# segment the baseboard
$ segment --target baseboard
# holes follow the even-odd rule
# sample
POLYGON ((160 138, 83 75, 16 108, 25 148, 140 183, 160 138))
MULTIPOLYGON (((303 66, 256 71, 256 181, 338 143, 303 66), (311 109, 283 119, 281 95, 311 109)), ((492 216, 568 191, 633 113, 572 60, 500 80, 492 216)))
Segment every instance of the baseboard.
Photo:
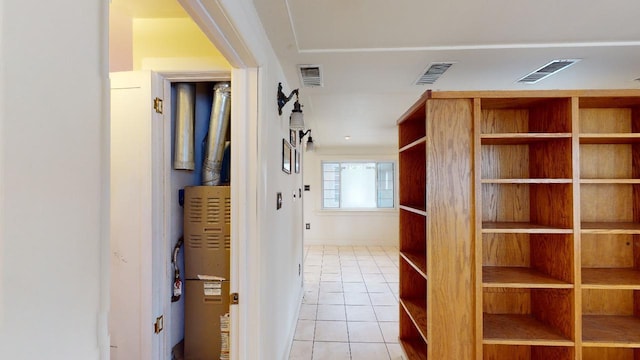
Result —
POLYGON ((295 314, 292 330, 290 330, 289 340, 287 345, 287 349, 288 349, 285 354, 285 358, 282 360, 288 360, 290 356, 291 350, 293 343, 298 321, 304 294, 304 286, 300 287, 299 299, 295 314))
POLYGON ((304 242, 305 246, 329 245, 334 246, 375 246, 394 247, 398 247, 398 239, 385 240, 371 241, 371 239, 356 240, 352 239, 327 239, 321 238, 321 239, 305 237, 304 242))

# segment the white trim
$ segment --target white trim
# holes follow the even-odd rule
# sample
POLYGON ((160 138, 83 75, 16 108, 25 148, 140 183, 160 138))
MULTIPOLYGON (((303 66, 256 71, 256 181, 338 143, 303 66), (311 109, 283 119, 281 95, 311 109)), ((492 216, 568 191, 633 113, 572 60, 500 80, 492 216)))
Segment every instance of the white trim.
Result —
MULTIPOLYGON (((288 340, 287 347, 288 351, 287 351, 285 360, 289 359, 291 355, 291 351, 295 336, 296 326, 294 326, 294 327, 290 329, 290 332, 288 336, 289 342, 288 340)), ((299 316, 303 300, 304 292, 304 287, 301 287, 300 290, 299 297, 298 295, 297 307, 295 311, 295 319, 294 324, 298 324, 299 316)))
POLYGON ((202 0, 177 0, 181 5, 231 65, 235 68, 245 68, 258 66, 253 55, 231 22, 231 18, 222 5, 219 0, 203 2, 202 0))
MULTIPOLYGON (((166 236, 171 233, 172 214, 167 211, 172 197, 173 186, 170 185, 173 168, 171 160, 172 156, 172 146, 171 135, 163 137, 163 145, 161 150, 164 158, 161 162, 163 170, 161 177, 164 181, 162 198, 164 199, 163 216, 162 250, 164 254, 160 259, 162 266, 162 276, 164 280, 160 287, 162 296, 162 312, 164 316, 164 329, 162 333, 164 344, 161 359, 171 359, 172 343, 172 329, 171 302, 169 294, 173 291, 170 283, 173 278, 173 270, 167 261, 172 254, 166 252, 172 250, 174 240, 166 236)), ((163 124, 164 134, 171 134, 172 120, 171 115, 173 111, 171 104, 171 84, 178 82, 207 82, 230 81, 231 77, 230 71, 186 72, 177 71, 163 72, 156 73, 161 77, 163 92, 163 124)))
POLYGON ((555 43, 501 44, 489 44, 442 46, 403 47, 375 48, 336 48, 314 49, 298 49, 299 53, 315 54, 320 53, 357 53, 380 52, 411 52, 434 51, 455 51, 478 50, 522 49, 557 48, 572 48, 595 47, 629 47, 640 46, 640 41, 612 41, 610 42, 589 42, 555 43))
POLYGON ((231 291, 240 293, 239 306, 231 306, 231 360, 245 360, 260 359, 259 348, 256 343, 260 338, 260 290, 258 285, 260 281, 260 244, 258 230, 258 200, 257 196, 258 162, 258 70, 254 68, 233 70, 232 99, 243 99, 239 101, 231 101, 232 130, 231 137, 231 172, 232 230, 231 291))

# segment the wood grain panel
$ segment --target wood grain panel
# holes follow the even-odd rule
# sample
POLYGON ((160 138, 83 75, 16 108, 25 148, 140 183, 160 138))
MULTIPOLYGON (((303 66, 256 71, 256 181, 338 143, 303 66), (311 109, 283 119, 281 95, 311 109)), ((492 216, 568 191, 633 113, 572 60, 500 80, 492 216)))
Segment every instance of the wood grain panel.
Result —
POLYGON ((426 196, 425 192, 426 176, 425 166, 426 156, 426 147, 424 143, 420 143, 406 150, 399 154, 399 180, 400 184, 399 191, 399 200, 400 204, 417 208, 418 209, 425 209, 425 200, 426 196))
POLYGON ((428 342, 427 333, 427 316, 426 309, 423 302, 419 300, 401 299, 400 302, 406 313, 412 321, 415 328, 421 336, 424 342, 428 342))
POLYGON ((582 268, 582 289, 630 289, 640 290, 640 271, 634 269, 624 268, 582 268))
POLYGON ((529 234, 506 233, 504 234, 483 234, 482 249, 482 264, 485 266, 513 266, 530 267, 530 259, 529 234))
POLYGON ((587 347, 583 349, 583 360, 636 360, 634 357, 634 349, 626 348, 597 347, 587 347))
POLYGON ((425 341, 417 330, 414 324, 406 312, 404 307, 400 306, 399 323, 399 340, 405 353, 409 359, 418 359, 427 360, 427 342, 425 341))
POLYGON ((631 347, 640 347, 640 318, 628 316, 612 316, 591 315, 583 317, 583 344, 588 345, 631 347))
POLYGON ((496 222, 500 221, 511 222, 529 222, 530 218, 529 213, 530 208, 529 199, 529 189, 531 185, 527 184, 482 184, 482 222, 496 222))
POLYGON ((549 289, 532 289, 531 292, 532 315, 539 321, 549 326, 558 331, 567 339, 575 340, 574 335, 575 320, 574 313, 574 301, 573 290, 549 289))
POLYGON ((406 116, 398 121, 398 139, 399 149, 425 136, 425 117, 426 111, 424 102, 416 104, 418 105, 410 112, 406 113, 406 116))
POLYGON ((532 346, 531 351, 532 355, 532 359, 541 360, 569 360, 574 359, 575 355, 575 351, 573 347, 552 347, 532 346))
POLYGON ((631 113, 631 109, 627 108, 582 108, 579 113, 580 123, 580 133, 601 133, 605 134, 610 133, 632 133, 631 113))
POLYGON ((532 106, 529 115, 529 132, 571 132, 571 103, 570 98, 560 98, 558 99, 550 99, 532 106))
POLYGON ((402 240, 399 245, 400 245, 400 252, 409 252, 419 254, 426 258, 426 218, 422 215, 402 209, 399 209, 399 233, 402 240))
POLYGON ((487 145, 481 147, 482 175, 482 179, 517 178, 529 178, 529 145, 487 145))
POLYGON ((483 291, 483 313, 488 314, 531 314, 531 293, 530 289, 523 289, 517 288, 513 289, 509 288, 485 288, 483 291))
POLYGON ((634 267, 634 254, 633 247, 634 235, 598 234, 582 234, 581 238, 582 240, 581 249, 582 267, 587 268, 629 268, 634 267))
POLYGON ((531 222, 544 225, 563 228, 573 228, 573 196, 572 185, 566 184, 532 184, 530 191, 530 210, 531 222))
POLYGON ((532 178, 572 178, 572 162, 571 139, 561 139, 559 140, 531 143, 529 146, 529 156, 530 160, 529 165, 529 172, 532 178))
POLYGON ((537 270, 526 267, 484 267, 482 272, 483 278, 483 287, 530 288, 573 288, 573 284, 553 278, 537 270))
POLYGON ((583 179, 628 179, 633 178, 632 171, 632 145, 627 144, 595 145, 583 144, 580 147, 580 155, 581 159, 580 166, 580 177, 583 179))
POLYGON ((566 339, 559 331, 544 324, 533 317, 525 315, 501 314, 484 314, 484 326, 483 330, 484 336, 483 344, 490 344, 521 345, 543 345, 566 346, 572 346, 575 344, 570 340, 566 339))
POLYGON ((409 299, 414 300, 420 303, 422 308, 426 310, 426 305, 427 297, 425 296, 426 292, 427 280, 409 264, 404 257, 400 259, 399 269, 400 275, 399 291, 400 299, 409 299))
POLYGON ((481 134, 524 133, 529 132, 528 125, 529 112, 525 109, 519 109, 499 110, 491 109, 489 110, 483 110, 482 114, 481 129, 480 128, 481 134))
POLYGON ((609 315, 630 316, 634 314, 634 295, 632 290, 612 290, 590 289, 582 289, 582 297, 583 315, 609 315))
POLYGON ((487 344, 483 346, 483 360, 532 360, 531 353, 531 347, 524 345, 503 345, 487 344))
POLYGON ((633 219, 633 190, 632 185, 620 184, 622 185, 608 184, 581 184, 581 222, 631 222, 633 219))
POLYGON ((474 178, 472 166, 473 142, 473 102, 468 100, 429 100, 427 107, 427 169, 427 209, 428 265, 429 284, 428 289, 429 299, 428 316, 432 327, 428 329, 429 335, 437 331, 438 336, 429 339, 429 357, 436 359, 472 359, 475 354, 474 311, 475 307, 474 292, 474 204, 472 199, 474 178))
POLYGON ((574 351, 573 347, 555 346, 538 346, 516 345, 488 345, 483 346, 484 360, 570 360, 574 359, 574 351))
POLYGON ((531 267, 545 274, 568 283, 574 283, 574 252, 573 235, 532 234, 530 240, 530 245, 531 267))

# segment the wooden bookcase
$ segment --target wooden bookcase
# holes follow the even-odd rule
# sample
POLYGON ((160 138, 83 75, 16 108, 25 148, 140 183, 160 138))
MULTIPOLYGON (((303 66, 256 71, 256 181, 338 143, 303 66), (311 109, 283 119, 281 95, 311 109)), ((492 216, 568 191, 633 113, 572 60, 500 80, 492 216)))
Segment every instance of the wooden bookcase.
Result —
POLYGON ((404 115, 399 123, 400 229, 400 339, 407 356, 411 359, 471 359, 474 353, 474 329, 468 323, 472 321, 475 306, 474 295, 473 264, 467 260, 472 256, 474 207, 471 196, 473 187, 472 160, 469 155, 473 150, 473 101, 466 99, 430 100, 428 94, 404 115))
POLYGON ((640 360, 640 90, 606 90, 598 91, 427 92, 399 119, 400 205, 400 340, 409 359, 428 359, 563 360, 567 359, 640 360))

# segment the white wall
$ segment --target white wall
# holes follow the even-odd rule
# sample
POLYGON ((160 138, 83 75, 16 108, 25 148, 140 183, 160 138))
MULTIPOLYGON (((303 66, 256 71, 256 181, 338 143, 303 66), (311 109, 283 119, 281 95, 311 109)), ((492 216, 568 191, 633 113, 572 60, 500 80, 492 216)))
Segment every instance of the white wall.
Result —
MULTIPOLYGON (((310 185, 310 191, 303 192, 304 202, 304 223, 310 223, 310 230, 304 230, 304 245, 375 245, 398 246, 398 210, 350 211, 323 210, 321 201, 322 197, 322 184, 321 161, 397 161, 397 149, 391 148, 365 148, 320 148, 312 152, 305 152, 303 165, 304 173, 304 185, 310 185)), ((398 168, 396 164, 396 177, 395 188, 397 205, 398 182, 398 168)))
POLYGON ((250 91, 242 102, 232 101, 232 124, 245 131, 232 136, 232 193, 237 195, 232 202, 232 215, 237 219, 248 220, 245 227, 235 228, 232 222, 232 234, 239 242, 237 252, 245 265, 238 274, 240 298, 239 330, 239 359, 256 360, 283 360, 287 359, 295 328, 302 292, 302 278, 298 271, 302 260, 301 202, 293 200, 293 195, 301 186, 301 175, 288 175, 281 172, 282 139, 289 137, 288 118, 292 104, 288 104, 282 117, 277 114, 277 84, 282 82, 286 90, 291 90, 285 81, 282 69, 265 34, 252 0, 220 0, 215 2, 195 0, 179 0, 209 37, 234 66, 251 68, 231 72, 234 88, 242 87, 250 91), (276 195, 280 191, 284 197, 283 209, 276 210, 276 195), (232 29, 221 36, 220 29, 232 29), (245 118, 233 118, 234 114, 243 114, 245 118), (234 183, 243 188, 234 192, 234 183), (240 148, 246 152, 237 158, 240 148), (240 144, 233 139, 243 139, 244 143, 240 144), (207 9, 208 14, 203 15, 201 9, 207 9), (246 161, 233 161, 239 158, 246 161))
MULTIPOLYGON (((282 138, 289 139, 288 117, 292 108, 292 102, 285 107, 282 116, 277 116, 277 84, 282 81, 284 90, 288 92, 292 89, 285 81, 282 69, 265 35, 251 0, 220 0, 221 4, 234 24, 239 35, 251 51, 259 65, 258 74, 257 113, 256 184, 257 205, 255 210, 257 220, 254 239, 250 239, 246 268, 249 290, 246 297, 241 293, 241 301, 249 302, 250 313, 246 328, 249 343, 243 349, 244 360, 287 360, 295 328, 302 292, 302 279, 298 272, 298 267, 302 261, 302 231, 301 220, 302 204, 297 197, 294 201, 293 193, 302 187, 302 174, 287 175, 281 171, 282 138), (283 208, 276 210, 276 192, 283 193, 283 208)), ((246 148, 251 149, 253 145, 247 144, 246 148)))
POLYGON ((106 30, 108 2, 96 0, 43 2, 4 0, 1 8, 0 49, 0 178, 0 262, 2 269, 0 283, 0 359, 96 359, 108 353, 105 318, 108 305, 108 233, 108 119, 107 41, 106 30))

